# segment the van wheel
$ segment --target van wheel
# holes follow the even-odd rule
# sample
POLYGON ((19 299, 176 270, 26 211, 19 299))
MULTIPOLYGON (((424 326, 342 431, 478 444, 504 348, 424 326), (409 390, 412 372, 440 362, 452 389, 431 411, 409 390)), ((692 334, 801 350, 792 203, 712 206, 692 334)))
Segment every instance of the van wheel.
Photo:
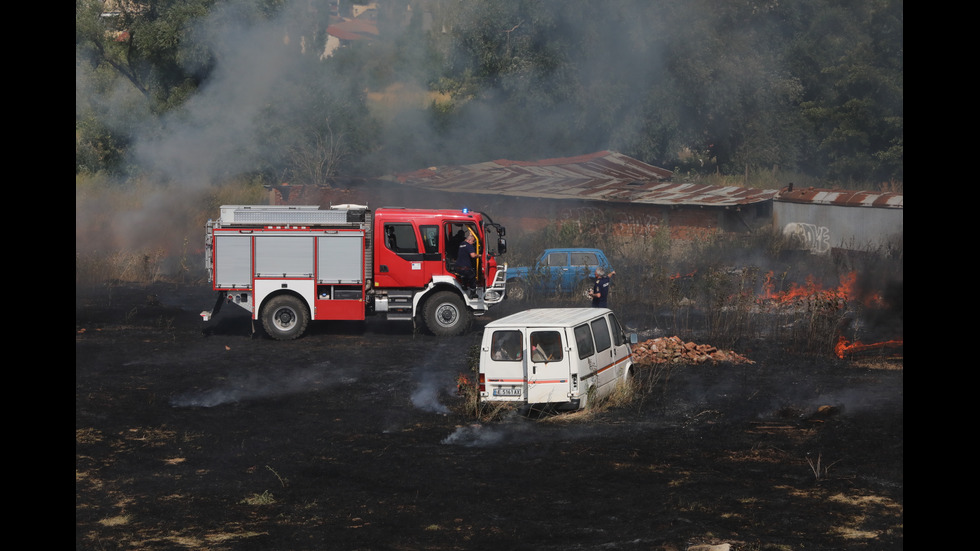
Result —
POLYGON ((426 327, 433 334, 439 336, 454 336, 462 334, 470 324, 472 315, 458 295, 448 291, 441 291, 431 296, 425 303, 423 316, 426 327))
POLYGON ((280 295, 269 300, 262 310, 262 323, 267 334, 275 340, 289 340, 296 339, 304 333, 309 321, 309 317, 306 307, 298 298, 288 295, 280 295))
POLYGON ((528 291, 527 284, 522 281, 515 281, 506 283, 506 291, 505 289, 506 298, 517 301, 522 301, 527 299, 528 291))

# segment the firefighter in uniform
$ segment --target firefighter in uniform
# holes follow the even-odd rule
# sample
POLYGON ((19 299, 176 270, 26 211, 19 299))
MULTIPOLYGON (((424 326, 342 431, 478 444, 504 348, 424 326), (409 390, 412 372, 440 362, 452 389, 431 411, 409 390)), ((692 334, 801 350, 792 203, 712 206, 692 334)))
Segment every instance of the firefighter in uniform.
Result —
POLYGON ((475 245, 475 237, 470 233, 460 245, 455 265, 456 273, 461 284, 469 293, 472 298, 475 294, 475 274, 473 264, 474 260, 477 256, 475 245))
POLYGON ((588 294, 592 299, 592 307, 607 308, 611 281, 610 277, 616 273, 614 271, 607 274, 603 268, 599 267, 595 269, 595 282, 593 288, 588 294))

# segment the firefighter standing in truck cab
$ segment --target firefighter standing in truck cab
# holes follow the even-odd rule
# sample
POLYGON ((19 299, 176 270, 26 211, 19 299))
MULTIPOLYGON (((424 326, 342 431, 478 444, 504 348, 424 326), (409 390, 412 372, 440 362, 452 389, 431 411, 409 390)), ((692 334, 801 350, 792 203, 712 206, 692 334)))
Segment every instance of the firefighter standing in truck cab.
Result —
POLYGON ((460 245, 459 248, 455 266, 458 278, 462 286, 469 292, 471 297, 475 294, 475 274, 473 266, 474 260, 477 256, 475 244, 475 235, 469 234, 460 245))

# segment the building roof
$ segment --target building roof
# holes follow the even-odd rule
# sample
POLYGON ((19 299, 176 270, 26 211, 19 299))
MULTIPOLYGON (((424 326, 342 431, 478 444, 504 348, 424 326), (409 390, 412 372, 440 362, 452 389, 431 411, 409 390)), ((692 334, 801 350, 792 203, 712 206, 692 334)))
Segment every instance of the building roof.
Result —
POLYGON ((790 186, 779 191, 776 200, 783 202, 810 204, 822 204, 840 206, 873 207, 903 209, 903 194, 895 193, 819 189, 811 187, 800 189, 795 189, 790 186))
POLYGON ((361 18, 362 19, 349 19, 327 26, 327 33, 342 40, 361 40, 377 38, 379 34, 377 26, 373 20, 361 18))
POLYGON ((436 191, 513 196, 667 205, 737 206, 771 200, 777 191, 736 187, 670 182, 672 172, 611 151, 602 151, 586 155, 533 161, 498 160, 470 165, 435 167, 394 175, 394 180, 405 185, 436 191))

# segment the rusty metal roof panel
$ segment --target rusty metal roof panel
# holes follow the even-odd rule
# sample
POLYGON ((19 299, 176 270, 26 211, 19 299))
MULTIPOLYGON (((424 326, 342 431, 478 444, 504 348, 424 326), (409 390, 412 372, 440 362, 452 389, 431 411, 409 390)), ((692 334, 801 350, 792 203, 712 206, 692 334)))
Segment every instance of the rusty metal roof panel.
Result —
POLYGON ((800 189, 795 189, 788 187, 779 191, 776 200, 782 202, 804 203, 843 206, 887 208, 903 209, 903 194, 895 193, 820 189, 811 187, 800 189))
POLYGON ((587 155, 534 161, 499 160, 462 166, 434 167, 394 176, 395 181, 414 187, 450 192, 532 197, 655 204, 722 206, 730 206, 755 203, 772 199, 777 191, 730 187, 671 183, 672 172, 614 152, 603 151, 587 155))
POLYGON ((633 202, 657 204, 721 206, 731 206, 757 203, 771 200, 776 194, 775 190, 744 188, 733 186, 714 186, 699 184, 665 184, 649 189, 643 197, 635 198, 633 202))

